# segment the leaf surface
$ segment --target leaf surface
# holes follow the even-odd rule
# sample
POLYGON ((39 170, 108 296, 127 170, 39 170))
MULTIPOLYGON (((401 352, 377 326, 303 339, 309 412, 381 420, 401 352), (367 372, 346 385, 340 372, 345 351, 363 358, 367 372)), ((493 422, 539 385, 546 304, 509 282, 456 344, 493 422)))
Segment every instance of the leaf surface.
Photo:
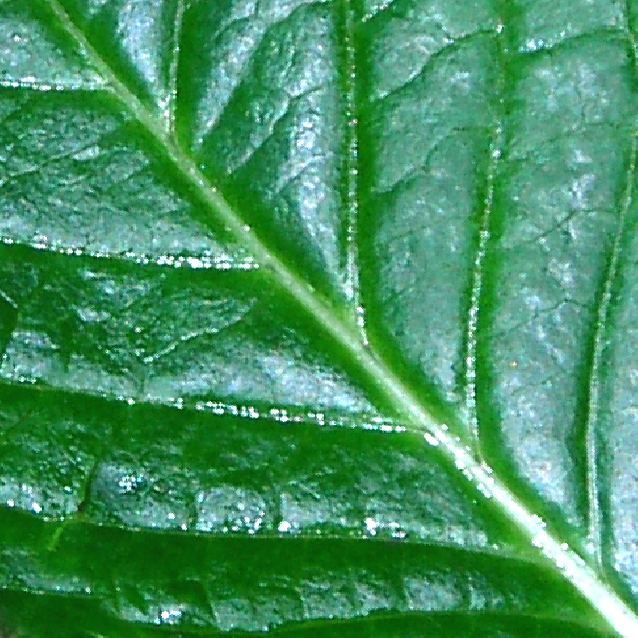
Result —
POLYGON ((516 637, 637 635, 638 517, 634 389, 638 311, 635 183, 637 89, 634 3, 611 0, 492 1, 122 0, 3 0, 0 11, 0 623, 9 636, 235 636, 516 637))

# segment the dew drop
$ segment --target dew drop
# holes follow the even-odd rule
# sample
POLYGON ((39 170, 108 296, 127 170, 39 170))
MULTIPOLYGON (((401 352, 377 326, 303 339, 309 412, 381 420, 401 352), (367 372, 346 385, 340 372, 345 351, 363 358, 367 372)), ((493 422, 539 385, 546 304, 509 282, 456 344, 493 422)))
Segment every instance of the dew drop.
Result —
POLYGON ((431 434, 426 432, 424 436, 425 441, 430 445, 435 447, 439 445, 439 441, 436 437, 431 434))
POLYGON ((367 517, 364 522, 365 523, 366 531, 371 537, 376 535, 379 524, 376 520, 370 517, 367 517))

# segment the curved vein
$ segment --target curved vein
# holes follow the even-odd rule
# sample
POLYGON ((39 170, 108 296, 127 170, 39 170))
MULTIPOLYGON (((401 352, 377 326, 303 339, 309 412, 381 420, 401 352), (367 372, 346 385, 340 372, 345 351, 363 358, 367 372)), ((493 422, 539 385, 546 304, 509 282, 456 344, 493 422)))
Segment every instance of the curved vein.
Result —
POLYGON ((497 36, 495 44, 500 68, 500 92, 497 119, 489 149, 490 156, 487 171, 484 204, 479 218, 478 233, 471 277, 470 300, 466 321, 464 363, 465 361, 465 404, 468 414, 470 433, 473 437, 475 445, 478 446, 479 436, 479 426, 477 414, 477 353, 479 318, 484 286, 484 268, 490 237, 490 230, 494 199, 495 180, 504 144, 503 122, 505 110, 504 97, 508 80, 506 72, 505 48, 502 42, 504 26, 500 24, 497 30, 497 36))
MULTIPOLYGON (((587 478, 589 545, 597 565, 602 568, 603 564, 602 545, 603 522, 601 512, 601 500, 598 488, 598 437, 597 430, 599 415, 601 369, 604 363, 603 359, 606 341, 608 337, 608 323, 613 293, 622 265, 622 245, 627 231, 629 211, 633 201, 638 147, 638 137, 632 133, 625 187, 608 265, 600 295, 597 302, 597 314, 594 328, 593 345, 588 370, 589 379, 587 403, 587 419, 585 425, 585 450, 587 478)), ((636 56, 636 37, 630 25, 629 5, 625 5, 625 32, 631 54, 634 71, 638 72, 638 62, 636 56)))
POLYGON ((601 567, 603 563, 602 550, 602 526, 600 496, 598 488, 598 457, 597 430, 599 415, 601 369, 603 365, 603 358, 608 332, 608 323, 613 292, 621 266, 622 243, 626 234, 628 213, 633 197, 633 189, 635 178, 638 141, 634 135, 631 144, 629 163, 626 179, 626 187, 612 247, 611 254, 601 293, 597 305, 597 313, 594 330, 592 353, 588 368, 589 377, 587 407, 587 418, 585 428, 585 438, 587 470, 587 479, 589 539, 596 563, 601 567))

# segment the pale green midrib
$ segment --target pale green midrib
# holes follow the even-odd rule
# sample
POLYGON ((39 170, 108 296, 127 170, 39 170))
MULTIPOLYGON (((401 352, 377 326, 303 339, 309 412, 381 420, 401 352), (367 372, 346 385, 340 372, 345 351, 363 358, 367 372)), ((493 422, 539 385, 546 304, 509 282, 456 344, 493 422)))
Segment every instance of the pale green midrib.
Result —
POLYGON ((261 266, 270 269, 282 287, 348 352, 360 369, 366 373, 379 389, 396 407, 397 411, 428 433, 432 441, 475 487, 495 500, 506 516, 518 527, 521 532, 542 549, 543 553, 623 638, 636 638, 638 634, 638 617, 607 584, 600 580, 598 574, 581 559, 579 555, 546 531, 546 525, 540 518, 528 510, 500 479, 492 475, 492 471, 476 461, 469 448, 457 438, 449 434, 447 426, 435 418, 432 413, 392 369, 359 341, 356 328, 345 323, 330 306, 316 295, 313 287, 287 266, 262 243, 214 186, 210 185, 195 163, 166 133, 159 121, 125 85, 92 46, 83 32, 75 25, 58 0, 49 0, 49 5, 65 31, 75 40, 90 62, 107 82, 122 103, 160 144, 178 172, 192 184, 203 201, 247 247, 261 266))

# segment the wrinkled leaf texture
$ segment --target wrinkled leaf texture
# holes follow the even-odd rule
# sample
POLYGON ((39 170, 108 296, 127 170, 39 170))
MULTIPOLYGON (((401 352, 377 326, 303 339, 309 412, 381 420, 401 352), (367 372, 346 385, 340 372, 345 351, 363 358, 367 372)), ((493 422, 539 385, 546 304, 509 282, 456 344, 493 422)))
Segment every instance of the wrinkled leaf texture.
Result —
POLYGON ((0 1, 0 621, 5 637, 234 636, 504 638, 635 636, 638 583, 638 238, 636 231, 637 1, 606 0, 4 0, 0 1))

